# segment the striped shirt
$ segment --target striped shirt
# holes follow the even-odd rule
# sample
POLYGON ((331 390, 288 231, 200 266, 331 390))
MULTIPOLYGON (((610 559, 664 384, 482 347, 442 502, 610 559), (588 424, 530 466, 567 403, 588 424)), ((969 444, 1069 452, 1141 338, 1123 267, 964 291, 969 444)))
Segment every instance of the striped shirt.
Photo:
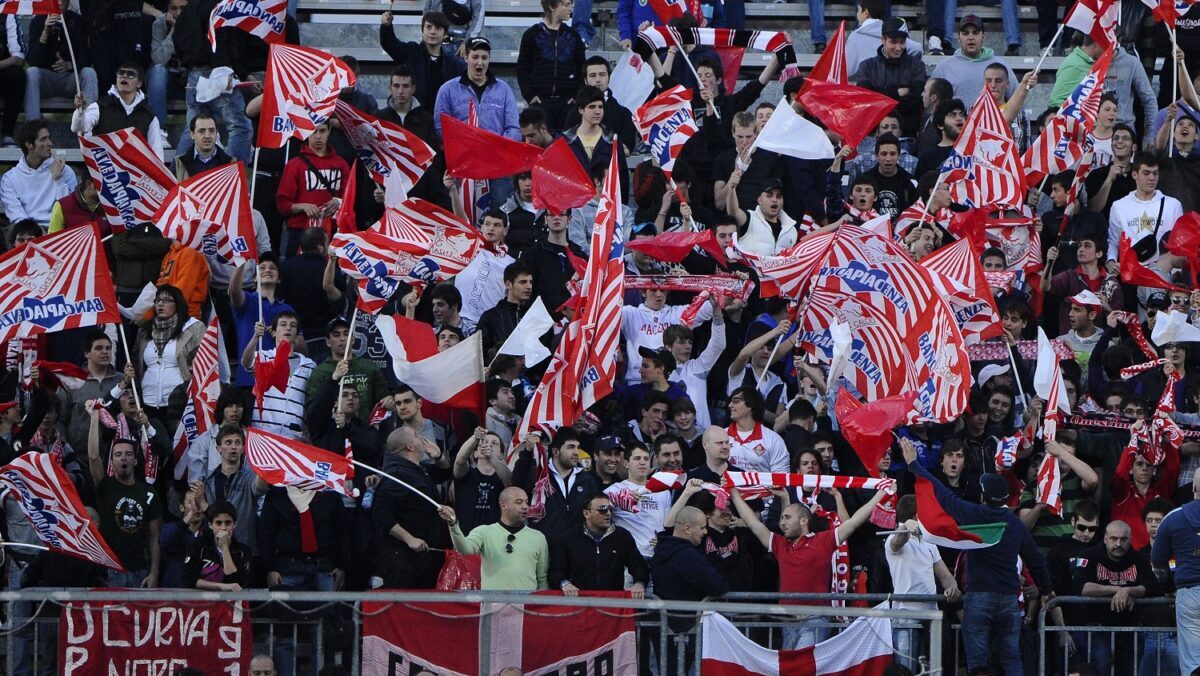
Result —
MULTIPOLYGON (((304 355, 293 353, 289 360, 291 373, 286 393, 280 393, 277 389, 272 389, 265 393, 261 412, 255 407, 253 418, 254 425, 266 431, 290 438, 299 438, 303 435, 307 394, 307 383, 316 363, 304 355)), ((275 349, 263 350, 262 357, 263 361, 274 359, 275 349)))

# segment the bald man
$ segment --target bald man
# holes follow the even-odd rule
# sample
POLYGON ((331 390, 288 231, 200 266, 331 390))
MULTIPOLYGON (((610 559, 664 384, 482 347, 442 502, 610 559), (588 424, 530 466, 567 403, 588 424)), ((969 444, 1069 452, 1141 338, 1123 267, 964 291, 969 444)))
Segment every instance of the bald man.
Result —
POLYGON ((702 435, 702 446, 705 456, 704 463, 688 471, 687 479, 697 478, 707 482, 720 484, 724 473, 728 471, 742 471, 740 467, 730 464, 729 460, 732 446, 728 433, 725 429, 711 424, 702 435))
POLYGON ((264 654, 254 655, 249 666, 249 676, 278 676, 273 659, 269 656, 264 654))
POLYGON ((1151 558, 1155 572, 1164 580, 1169 576, 1174 562, 1175 609, 1178 647, 1178 660, 1181 675, 1189 675, 1200 666, 1200 468, 1193 475, 1193 500, 1170 512, 1160 524, 1153 544, 1151 558))
POLYGON ((449 524, 451 537, 455 550, 463 554, 481 554, 482 590, 509 590, 530 591, 548 588, 549 550, 545 535, 527 525, 529 503, 527 493, 520 487, 512 486, 503 490, 499 495, 500 519, 498 523, 474 527, 468 535, 463 535, 453 508, 446 506, 439 508, 439 515, 449 524))
POLYGON ((430 466, 433 477, 420 464, 427 457, 437 461, 442 451, 434 444, 417 435, 410 427, 402 426, 390 433, 386 441, 389 474, 412 487, 405 487, 386 479, 378 485, 371 514, 376 531, 378 547, 376 551, 374 587, 394 588, 433 589, 444 557, 438 552, 430 551, 430 542, 436 543, 441 534, 441 524, 430 500, 437 501, 436 483, 449 479, 448 471, 438 466, 430 466))
MULTIPOLYGON (((1089 606, 1087 610, 1093 624, 1101 626, 1126 626, 1137 623, 1137 618, 1132 614, 1137 600, 1155 592, 1157 585, 1149 562, 1132 548, 1132 529, 1124 521, 1116 520, 1109 523, 1105 530, 1103 543, 1086 554, 1087 563, 1081 574, 1083 596, 1109 598, 1109 606, 1089 606)), ((1093 637, 1089 661, 1100 668, 1101 673, 1107 673, 1112 657, 1126 656, 1119 663, 1117 673, 1136 673, 1137 666, 1133 659, 1133 634, 1119 633, 1116 637, 1114 654, 1110 656, 1107 649, 1112 644, 1108 635, 1099 633, 1093 637)))

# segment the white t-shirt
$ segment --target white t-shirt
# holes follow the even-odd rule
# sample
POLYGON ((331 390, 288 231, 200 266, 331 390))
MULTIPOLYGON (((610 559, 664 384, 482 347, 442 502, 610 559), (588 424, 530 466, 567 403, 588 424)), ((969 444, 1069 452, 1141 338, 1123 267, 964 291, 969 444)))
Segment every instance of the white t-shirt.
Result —
MULTIPOLYGON (((635 306, 622 306, 621 331, 626 343, 626 379, 628 383, 633 384, 640 382, 639 366, 642 358, 639 352, 639 346, 654 349, 663 347, 662 334, 668 326, 681 323, 681 316, 688 306, 665 306, 659 310, 651 310, 644 304, 635 306)), ((712 306, 706 303, 697 312, 696 322, 703 322, 712 319, 712 306)))
POLYGON ((634 539, 641 554, 648 559, 653 555, 654 548, 651 542, 663 528, 665 517, 672 505, 672 495, 671 491, 649 492, 629 479, 611 486, 605 490, 605 494, 612 495, 623 491, 640 492, 641 496, 638 505, 638 512, 634 513, 623 510, 614 510, 614 524, 630 532, 634 539))
MULTIPOLYGON (((1107 254, 1109 260, 1118 260, 1119 243, 1122 234, 1127 235, 1132 247, 1145 237, 1156 237, 1157 241, 1161 241, 1168 236, 1177 220, 1183 215, 1181 203, 1177 199, 1165 195, 1159 190, 1150 199, 1144 201, 1138 198, 1135 191, 1113 203, 1110 212, 1109 234, 1107 254)), ((1151 264, 1160 257, 1157 246, 1154 254, 1142 263, 1151 264)))
POLYGON ((729 426, 727 430, 731 444, 729 463, 738 467, 745 471, 787 473, 790 467, 790 457, 783 439, 775 432, 759 423, 751 430, 745 433, 739 432, 735 423, 729 426))
MULTIPOLYGON (((896 594, 914 595, 934 595, 938 594, 933 569, 936 562, 941 559, 936 545, 910 537, 898 553, 892 551, 891 543, 898 535, 891 535, 885 543, 885 553, 893 583, 893 589, 896 594)), ((935 604, 914 602, 897 602, 895 608, 926 609, 935 607, 935 604)))

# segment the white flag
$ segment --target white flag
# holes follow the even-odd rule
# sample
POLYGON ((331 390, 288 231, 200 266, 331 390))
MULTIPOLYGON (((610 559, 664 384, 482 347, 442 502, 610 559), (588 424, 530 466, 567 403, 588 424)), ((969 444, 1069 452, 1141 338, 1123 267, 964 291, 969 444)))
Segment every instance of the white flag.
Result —
POLYGON ((1186 342, 1200 342, 1200 329, 1189 323, 1187 314, 1172 310, 1168 313, 1159 312, 1151 338, 1155 345, 1160 347, 1169 343, 1186 342))
POLYGON ((552 328, 554 323, 540 296, 534 302, 510 335, 499 349, 498 354, 524 356, 526 366, 536 365, 550 356, 550 351, 541 342, 539 338, 552 328))
POLYGON ((642 60, 634 51, 626 51, 618 60, 610 78, 610 91, 613 98, 624 107, 631 111, 635 111, 649 98, 654 88, 654 76, 650 65, 642 60))
POLYGON ((833 147, 825 133, 820 127, 797 114, 785 98, 780 103, 768 122, 755 140, 752 147, 762 148, 784 155, 801 159, 832 159, 835 155, 833 147))

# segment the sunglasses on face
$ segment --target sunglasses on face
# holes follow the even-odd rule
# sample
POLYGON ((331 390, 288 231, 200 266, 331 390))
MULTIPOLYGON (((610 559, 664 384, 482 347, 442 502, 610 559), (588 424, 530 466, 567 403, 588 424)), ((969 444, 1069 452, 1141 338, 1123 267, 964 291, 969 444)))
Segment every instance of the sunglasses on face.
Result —
POLYGON ((117 76, 122 77, 136 79, 140 79, 137 72, 129 69, 122 69, 117 71, 117 76))
POLYGON ((609 506, 604 506, 602 507, 598 507, 591 510, 601 514, 608 514, 612 512, 612 508, 609 506))
POLYGON ((1098 526, 1092 525, 1077 524, 1075 527, 1077 531, 1083 532, 1087 532, 1094 533, 1098 530, 1098 526))
POLYGON ((505 549, 506 553, 510 554, 514 551, 512 543, 515 541, 515 534, 510 533, 507 537, 507 543, 505 549))

